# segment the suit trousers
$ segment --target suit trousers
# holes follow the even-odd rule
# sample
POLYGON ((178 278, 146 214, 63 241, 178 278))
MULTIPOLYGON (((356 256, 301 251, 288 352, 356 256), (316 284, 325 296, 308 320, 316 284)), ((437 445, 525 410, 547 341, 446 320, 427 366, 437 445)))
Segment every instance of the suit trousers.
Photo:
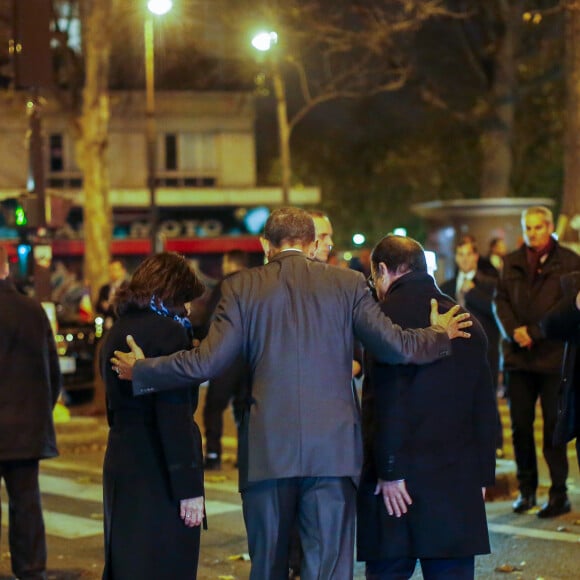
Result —
POLYGON ((243 513, 247 532, 249 552, 252 561, 250 580, 288 580, 288 557, 292 527, 298 517, 302 546, 304 554, 301 572, 302 580, 326 579, 339 580, 352 580, 354 563, 354 541, 356 490, 352 479, 347 477, 297 477, 262 481, 252 484, 242 491, 243 513))
POLYGON ((234 381, 223 381, 216 379, 209 382, 206 393, 206 397, 203 412, 203 420, 205 428, 206 446, 206 455, 215 455, 219 458, 222 454, 223 418, 223 414, 227 409, 231 400, 233 404, 233 411, 234 419, 237 425, 240 423, 242 414, 246 406, 244 398, 244 394, 239 384, 234 381))
POLYGON ((519 486, 522 495, 535 493, 538 483, 538 473, 534 432, 534 424, 536 401, 540 397, 543 419, 543 454, 549 469, 551 480, 550 497, 566 494, 566 481, 568 474, 568 463, 565 445, 554 446, 553 438, 558 412, 558 397, 560 378, 558 374, 545 374, 518 370, 507 372, 513 440, 519 486))
MULTIPOLYGON (((424 580, 474 580, 474 556, 454 559, 424 558, 420 559, 423 576, 424 580)), ((407 580, 412 577, 416 566, 417 558, 393 558, 376 561, 369 561, 366 565, 365 575, 367 580, 407 580)))
POLYGON ((20 460, 0 461, 0 479, 4 479, 8 496, 9 512, 9 544, 11 555, 12 569, 16 577, 20 580, 45 580, 47 555, 45 533, 38 480, 39 466, 38 460, 20 460))

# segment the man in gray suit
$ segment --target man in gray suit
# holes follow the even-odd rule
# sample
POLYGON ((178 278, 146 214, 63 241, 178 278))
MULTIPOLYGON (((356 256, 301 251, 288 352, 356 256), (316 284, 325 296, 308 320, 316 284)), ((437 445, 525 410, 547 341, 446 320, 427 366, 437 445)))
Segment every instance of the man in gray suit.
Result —
POLYGON ((240 427, 240 487, 252 566, 250 580, 282 580, 287 578, 290 527, 298 516, 304 555, 302 579, 351 579, 353 574, 354 530, 356 494, 355 485, 360 473, 362 458, 360 418, 351 387, 353 342, 355 336, 381 360, 393 363, 428 363, 450 354, 450 338, 470 336, 463 329, 471 325, 467 315, 456 315, 457 307, 444 316, 437 313, 437 303, 433 300, 430 329, 404 331, 381 313, 360 273, 334 267, 312 260, 316 247, 313 219, 302 209, 284 208, 273 211, 266 224, 262 244, 269 263, 240 273, 222 284, 222 299, 207 337, 196 349, 165 357, 143 360, 143 353, 129 336, 130 354, 117 351, 111 361, 122 379, 133 380, 133 392, 138 395, 162 390, 171 384, 190 388, 193 381, 214 377, 241 352, 252 370, 250 406, 240 427))

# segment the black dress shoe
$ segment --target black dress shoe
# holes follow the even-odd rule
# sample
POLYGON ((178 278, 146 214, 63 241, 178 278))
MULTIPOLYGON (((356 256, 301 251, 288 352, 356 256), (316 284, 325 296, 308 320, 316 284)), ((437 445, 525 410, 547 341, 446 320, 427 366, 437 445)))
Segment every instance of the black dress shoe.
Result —
POLYGON ((516 501, 512 504, 513 512, 518 514, 526 512, 536 505, 536 499, 534 494, 520 494, 516 501))
POLYGON ((219 457, 206 457, 203 466, 204 470, 220 470, 221 468, 221 458, 219 457))
POLYGON ((571 511, 571 505, 566 495, 562 496, 556 496, 552 498, 541 507, 537 514, 538 518, 550 518, 562 515, 571 511))

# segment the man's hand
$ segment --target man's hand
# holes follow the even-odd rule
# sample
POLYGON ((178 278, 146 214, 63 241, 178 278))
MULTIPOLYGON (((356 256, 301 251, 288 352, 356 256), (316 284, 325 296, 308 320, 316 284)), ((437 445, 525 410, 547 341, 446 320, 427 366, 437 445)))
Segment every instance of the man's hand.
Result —
POLYGON ((119 378, 125 380, 132 380, 133 370, 136 360, 144 359, 145 357, 143 351, 136 343, 131 335, 127 335, 126 341, 132 352, 127 353, 120 351, 114 351, 114 356, 110 359, 113 371, 117 373, 119 378))
POLYGON ((193 527, 200 526, 203 520, 205 508, 204 507, 204 496, 180 500, 180 516, 184 523, 188 527, 193 527))
POLYGON ((471 327, 473 323, 470 319, 470 314, 466 312, 466 313, 457 314, 460 308, 460 305, 455 305, 444 314, 439 314, 438 309, 438 304, 435 299, 431 299, 431 306, 430 321, 432 326, 439 326, 443 328, 451 339, 459 337, 466 338, 470 338, 471 334, 460 329, 471 327))
POLYGON ((575 304, 576 302, 576 307, 579 311, 580 309, 580 291, 579 291, 576 297, 575 304))
POLYGON ((533 339, 529 336, 528 331, 526 326, 522 326, 515 329, 514 330, 513 338, 518 345, 522 348, 531 348, 533 344, 533 339))
POLYGON ((377 495, 382 494, 384 503, 388 513, 391 516, 400 517, 408 511, 407 506, 412 504, 412 500, 406 489, 406 485, 404 480, 394 481, 384 481, 379 479, 374 493, 377 495))

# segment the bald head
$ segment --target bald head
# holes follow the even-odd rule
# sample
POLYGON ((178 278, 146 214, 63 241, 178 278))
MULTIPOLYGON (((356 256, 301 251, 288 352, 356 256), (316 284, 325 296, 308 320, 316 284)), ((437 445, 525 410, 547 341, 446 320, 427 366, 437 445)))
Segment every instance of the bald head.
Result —
POLYGON ((399 278, 411 272, 427 272, 427 265, 423 247, 415 239, 390 234, 381 240, 375 247, 371 255, 371 276, 379 300, 384 300, 391 285, 399 278))

